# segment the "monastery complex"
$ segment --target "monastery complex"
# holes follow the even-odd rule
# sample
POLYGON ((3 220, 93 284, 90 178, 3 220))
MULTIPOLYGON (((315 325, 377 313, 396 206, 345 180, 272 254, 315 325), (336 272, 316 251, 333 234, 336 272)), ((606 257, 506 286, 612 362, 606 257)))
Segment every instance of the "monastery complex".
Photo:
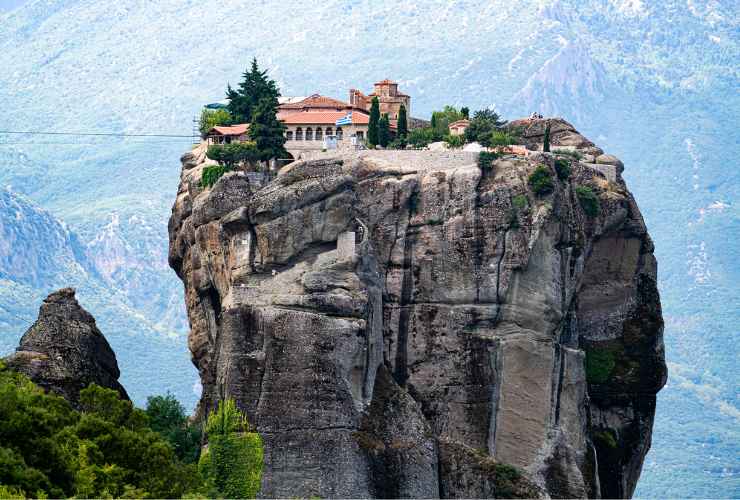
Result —
MULTIPOLYGON (((367 135, 372 97, 378 97, 381 116, 387 112, 389 118, 391 134, 395 135, 399 111, 403 104, 410 118, 411 100, 410 96, 399 91, 397 82, 386 79, 374 84, 373 92, 366 95, 356 89, 350 89, 348 102, 317 94, 305 98, 281 97, 277 118, 286 125, 286 149, 292 152, 296 151, 347 148, 357 147, 364 142, 367 135)), ((247 124, 239 124, 230 126, 215 126, 206 134, 207 144, 221 144, 246 140, 247 124)), ((207 107, 222 107, 222 104, 207 105, 207 107)))

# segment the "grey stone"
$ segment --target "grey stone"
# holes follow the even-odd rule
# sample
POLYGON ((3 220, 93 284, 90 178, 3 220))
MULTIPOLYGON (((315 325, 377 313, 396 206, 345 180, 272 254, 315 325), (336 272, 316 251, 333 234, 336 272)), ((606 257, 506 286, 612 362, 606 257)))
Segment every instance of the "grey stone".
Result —
MULTIPOLYGON (((207 414, 222 397, 234 397, 266 440, 262 496, 368 497, 373 496, 630 496, 650 443, 655 395, 665 381, 660 303, 655 284, 654 250, 639 211, 614 165, 573 163, 571 176, 545 198, 534 195, 527 179, 541 162, 552 166, 553 154, 498 158, 485 172, 478 167, 476 152, 390 151, 340 152, 290 164, 260 190, 228 175, 203 192, 184 172, 170 223, 170 263, 183 281, 190 324, 189 345, 204 388, 198 412, 207 414), (590 378, 583 367, 586 354, 594 350, 605 351, 633 370, 614 369, 605 380, 590 378), (601 200, 598 216, 586 218, 573 192, 578 185, 589 185, 601 200), (605 447, 604 431, 618 436, 619 457, 605 447), (528 201, 523 209, 512 204, 521 195, 528 201), (351 234, 361 228, 360 244, 351 234)), ((596 154, 601 151, 564 120, 551 119, 552 145, 596 154)), ((535 121, 524 132, 525 144, 542 140, 543 123, 535 121)))
POLYGON ((120 373, 115 355, 105 338, 97 327, 94 318, 75 300, 75 289, 65 288, 50 294, 41 305, 38 319, 24 334, 15 353, 4 360, 9 367, 26 375, 36 384, 65 398, 76 408, 79 404, 79 394, 81 390, 93 383, 103 387, 116 390, 124 400, 129 398, 125 390, 118 380, 120 373))

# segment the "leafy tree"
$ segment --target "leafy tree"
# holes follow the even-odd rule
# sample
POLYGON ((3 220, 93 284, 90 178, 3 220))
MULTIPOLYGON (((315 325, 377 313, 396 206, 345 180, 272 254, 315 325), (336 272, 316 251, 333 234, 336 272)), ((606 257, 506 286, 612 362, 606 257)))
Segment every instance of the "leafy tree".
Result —
POLYGON ((528 182, 537 196, 543 196, 550 193, 555 189, 550 171, 545 165, 539 165, 529 177, 528 182))
POLYGON ((380 116, 379 101, 376 95, 371 102, 371 106, 369 120, 367 139, 370 146, 374 146, 380 143, 379 132, 379 123, 381 118, 380 116))
POLYGON ((252 162, 260 159, 260 154, 257 149, 256 142, 236 142, 224 145, 213 145, 208 148, 205 155, 210 159, 217 161, 219 165, 225 167, 226 171, 234 169, 239 164, 252 162))
POLYGON ((277 119, 277 111, 278 103, 277 98, 266 98, 260 100, 253 113, 251 122, 248 132, 250 139, 255 143, 257 151, 257 158, 262 161, 278 158, 286 158, 287 152, 284 147, 286 141, 285 134, 286 127, 282 122, 277 119))
POLYGON ((463 118, 465 119, 469 119, 469 108, 467 107, 462 107, 460 110, 460 112, 463 118))
POLYGON ((543 146, 543 152, 550 152, 550 125, 549 120, 546 124, 546 125, 544 133, 543 146))
POLYGON ((489 152, 483 151, 479 153, 478 161, 478 165, 481 170, 488 170, 493 167, 493 163, 499 156, 499 154, 494 152, 489 152))
POLYGON ((378 126, 378 140, 379 144, 384 148, 388 146, 391 137, 390 132, 390 124, 388 114, 385 112, 379 121, 378 126))
POLYGON ((442 139, 449 133, 449 124, 455 121, 462 119, 463 117, 462 113, 452 106, 446 105, 442 111, 436 111, 432 113, 432 127, 440 141, 442 139))
POLYGON ((509 146, 518 142, 518 138, 506 131, 500 130, 495 130, 492 134, 489 143, 489 147, 509 146))
POLYGON ((186 463, 196 463, 200 455, 201 431, 199 425, 191 425, 188 421, 184 408, 169 391, 165 396, 154 396, 147 399, 146 411, 151 429, 163 436, 172 446, 179 459, 186 463))
POLYGON ((117 392, 92 385, 80 392, 81 411, 74 411, 66 400, 53 394, 47 394, 24 376, 6 369, 0 363, 0 482, 8 492, 41 497, 135 497, 174 498, 188 492, 197 492, 202 484, 195 465, 186 465, 178 460, 169 444, 149 427, 147 415, 127 401, 121 401, 117 392))
POLYGON ((475 112, 471 120, 470 126, 466 129, 465 134, 466 142, 477 142, 486 147, 490 147, 493 136, 493 132, 504 126, 506 122, 501 120, 498 114, 493 109, 483 109, 475 112))
POLYGON ((208 131, 217 126, 229 125, 233 123, 231 114, 225 109, 218 109, 214 110, 210 109, 203 109, 200 118, 199 125, 199 129, 202 136, 205 136, 208 131))
POLYGON ((408 134, 408 126, 407 111, 405 105, 401 104, 399 111, 397 125, 397 138, 405 138, 408 134))
POLYGON ((208 438, 208 450, 201 455, 199 468, 205 479, 211 496, 220 496, 226 498, 254 498, 260 489, 263 464, 263 446, 261 437, 250 429, 247 419, 237 408, 232 398, 221 402, 216 410, 208 417, 205 430, 208 438))
POLYGON ((280 95, 276 82, 269 78, 266 70, 260 70, 256 58, 254 58, 251 64, 251 68, 247 70, 243 73, 243 79, 236 90, 229 85, 227 87, 226 97, 229 101, 228 110, 235 123, 250 123, 253 118, 253 114, 260 102, 264 99, 274 101, 277 107, 277 100, 280 95))
POLYGON ((430 127, 425 128, 420 128, 412 129, 409 134, 407 139, 408 145, 415 149, 421 149, 425 147, 429 144, 434 141, 435 137, 434 130, 430 127))
POLYGON ((444 137, 445 142, 449 148, 459 148, 463 147, 465 143, 464 136, 460 135, 449 135, 449 134, 444 137))

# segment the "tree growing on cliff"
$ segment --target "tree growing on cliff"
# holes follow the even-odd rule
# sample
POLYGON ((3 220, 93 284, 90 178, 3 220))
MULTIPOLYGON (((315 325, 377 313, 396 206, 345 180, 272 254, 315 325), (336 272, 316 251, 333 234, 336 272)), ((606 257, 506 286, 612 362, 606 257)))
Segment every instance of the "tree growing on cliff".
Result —
POLYGON ((233 123, 231 114, 225 109, 203 109, 199 122, 199 130, 202 136, 204 136, 211 129, 216 126, 222 126, 229 125, 233 123))
POLYGON ((208 438, 208 450, 201 455, 199 468, 209 490, 209 496, 224 498, 254 498, 260 489, 263 466, 263 446, 261 437, 251 429, 246 418, 237 408, 234 400, 228 399, 221 402, 216 410, 208 417, 205 430, 208 438))
POLYGON ((550 125, 549 120, 546 124, 546 125, 544 133, 543 146, 543 152, 550 152, 550 125))
POLYGON ((407 111, 405 105, 401 104, 399 111, 397 125, 397 138, 406 138, 408 134, 408 126, 407 111))
POLYGON ((379 128, 380 116, 379 101, 376 95, 372 100, 371 105, 369 120, 367 139, 370 146, 374 146, 379 144, 379 128))
POLYGON ((288 155, 284 147, 286 141, 285 134, 286 127, 281 121, 277 119, 277 111, 278 103, 277 98, 265 97, 258 104, 253 113, 251 123, 247 133, 256 146, 258 160, 265 161, 277 158, 284 158, 288 155))
POLYGON ((249 69, 243 73, 243 79, 236 90, 227 84, 226 96, 229 101, 227 108, 231 116, 234 123, 249 123, 253 120, 253 115, 259 104, 264 98, 274 102, 276 107, 278 98, 280 95, 276 82, 268 77, 266 70, 260 70, 256 58, 254 58, 249 69))
POLYGON ((379 121, 378 126, 378 143, 383 147, 387 147, 390 141, 391 136, 390 131, 390 125, 389 118, 386 112, 379 121))

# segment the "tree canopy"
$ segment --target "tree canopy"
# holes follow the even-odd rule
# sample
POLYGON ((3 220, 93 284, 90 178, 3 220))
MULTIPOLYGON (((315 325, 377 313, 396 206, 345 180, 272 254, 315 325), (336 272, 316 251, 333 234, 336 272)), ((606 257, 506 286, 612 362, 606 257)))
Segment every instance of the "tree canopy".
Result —
POLYGON ((475 112, 470 122, 470 126, 466 129, 465 134, 466 142, 477 142, 484 146, 488 147, 492 146, 493 133, 505 125, 506 121, 501 120, 499 115, 492 109, 484 109, 475 112))
POLYGON ((227 108, 235 124, 236 123, 251 123, 254 112, 260 102, 264 99, 273 100, 276 108, 280 94, 276 82, 268 77, 266 70, 260 70, 256 58, 254 58, 249 69, 245 70, 243 74, 243 79, 236 90, 227 84, 226 96, 229 101, 227 108))
POLYGON ((134 408, 130 401, 121 401, 116 391, 91 385, 80 392, 81 411, 76 411, 61 397, 46 393, 24 376, 9 370, 0 364, 0 482, 7 491, 27 496, 93 498, 97 497, 172 498, 199 491, 202 482, 194 465, 185 464, 178 460, 172 447, 162 436, 149 427, 149 419, 144 411, 134 408))

